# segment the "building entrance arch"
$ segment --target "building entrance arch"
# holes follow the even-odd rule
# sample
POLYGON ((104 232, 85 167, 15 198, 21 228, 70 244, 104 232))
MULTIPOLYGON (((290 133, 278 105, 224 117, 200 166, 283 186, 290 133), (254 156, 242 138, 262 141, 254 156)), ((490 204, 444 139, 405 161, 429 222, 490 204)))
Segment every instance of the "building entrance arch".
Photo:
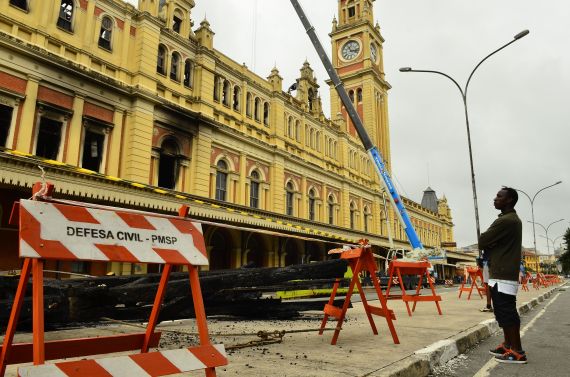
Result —
POLYGON ((244 251, 242 263, 249 266, 254 267, 265 267, 267 264, 267 255, 268 249, 267 244, 261 235, 250 233, 247 237, 244 244, 244 251))
POLYGON ((227 230, 220 228, 214 228, 209 238, 209 244, 207 245, 210 251, 209 254, 209 270, 229 269, 232 268, 232 250, 234 249, 233 240, 231 236, 227 230))

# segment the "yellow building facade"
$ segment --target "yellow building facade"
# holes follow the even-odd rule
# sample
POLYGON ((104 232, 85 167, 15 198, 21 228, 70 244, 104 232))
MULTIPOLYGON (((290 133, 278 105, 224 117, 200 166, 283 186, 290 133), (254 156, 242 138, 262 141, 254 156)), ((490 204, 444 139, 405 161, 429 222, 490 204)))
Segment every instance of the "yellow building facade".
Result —
MULTIPOLYGON (((334 89, 330 88, 332 117, 324 115, 317 82, 309 62, 302 63, 295 89, 287 91, 276 67, 263 78, 216 49, 214 27, 205 20, 193 28, 193 0, 139 0, 138 8, 118 0, 6 0, 0 6, 0 148, 0 171, 3 213, 0 229, 13 244, 15 234, 6 221, 11 201, 27 195, 31 184, 39 179, 38 165, 43 166, 59 197, 172 213, 182 204, 190 204, 192 217, 204 221, 205 235, 212 268, 236 268, 250 261, 261 266, 277 266, 326 259, 326 251, 339 243, 368 238, 379 251, 388 247, 389 229, 398 247, 408 247, 404 231, 394 219, 391 209, 385 210, 379 180, 334 89)), ((340 0, 331 33, 332 60, 374 143, 380 148, 389 170, 391 165, 388 101, 389 85, 384 75, 382 46, 384 41, 374 20, 372 0, 340 0)), ((403 199, 418 234, 426 247, 439 247, 442 242, 453 243, 452 213, 444 197, 430 210, 409 199, 403 199)), ((85 268, 93 273, 147 271, 147 266, 116 265, 85 268)), ((1 262, 6 269, 18 262, 12 255, 1 262)))
POLYGON ((532 248, 523 248, 522 254, 523 260, 524 265, 526 269, 532 272, 542 272, 542 270, 540 264, 541 263, 540 256, 537 255, 535 250, 532 248))

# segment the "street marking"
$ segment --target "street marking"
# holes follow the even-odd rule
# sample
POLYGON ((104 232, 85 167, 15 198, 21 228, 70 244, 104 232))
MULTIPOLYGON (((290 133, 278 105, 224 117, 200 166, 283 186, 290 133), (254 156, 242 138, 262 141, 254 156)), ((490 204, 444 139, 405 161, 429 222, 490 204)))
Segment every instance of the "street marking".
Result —
MULTIPOLYGON (((520 334, 521 338, 522 338, 528 329, 544 314, 546 310, 558 297, 561 293, 559 292, 553 297, 527 325, 521 330, 520 334)), ((493 356, 473 377, 490 377, 490 371, 498 365, 493 356)))

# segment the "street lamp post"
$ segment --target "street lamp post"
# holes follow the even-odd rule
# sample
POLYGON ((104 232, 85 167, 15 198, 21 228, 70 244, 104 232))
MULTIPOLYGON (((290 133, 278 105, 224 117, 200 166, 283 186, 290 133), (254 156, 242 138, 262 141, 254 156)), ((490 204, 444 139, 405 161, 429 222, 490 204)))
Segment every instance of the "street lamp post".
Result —
MULTIPOLYGON (((536 222, 532 222, 534 224, 540 225, 544 230, 546 234, 547 242, 547 250, 549 255, 550 253, 548 239, 548 231, 551 225, 552 225, 559 222, 564 220, 565 219, 560 219, 551 223, 546 227, 540 223, 536 222)), ((536 249, 535 248, 535 253, 537 253, 536 249)), ((531 222, 532 221, 529 221, 527 222, 531 222)))
MULTIPOLYGON (((474 68, 469 76, 464 89, 450 76, 447 74, 439 71, 431 70, 416 70, 409 67, 405 67, 399 68, 400 72, 411 72, 432 73, 444 76, 452 81, 460 91, 463 102, 467 133, 469 155, 474 207, 476 225, 477 239, 478 241, 480 234, 480 230, 477 197, 472 152, 467 104, 467 96, 468 86, 473 75, 481 64, 490 57, 511 44, 529 34, 529 30, 524 30, 513 37, 515 38, 494 51, 481 60, 474 68)), ((481 252, 479 249, 479 256, 481 256, 481 252)))
POLYGON ((553 251, 554 255, 556 253, 555 242, 559 239, 563 237, 563 235, 561 235, 553 239, 549 238, 548 238, 545 236, 539 235, 542 237, 546 239, 548 243, 548 241, 550 241, 553 247, 553 251))
POLYGON ((523 193, 529 200, 531 204, 531 212, 533 228, 533 238, 535 254, 537 252, 536 237, 535 228, 534 209, 533 204, 534 206, 534 201, 540 192, 541 192, 549 188, 557 185, 563 182, 561 181, 557 181, 557 182, 548 186, 542 188, 536 192, 532 198, 525 192, 523 190, 517 189, 515 189, 519 192, 523 193))

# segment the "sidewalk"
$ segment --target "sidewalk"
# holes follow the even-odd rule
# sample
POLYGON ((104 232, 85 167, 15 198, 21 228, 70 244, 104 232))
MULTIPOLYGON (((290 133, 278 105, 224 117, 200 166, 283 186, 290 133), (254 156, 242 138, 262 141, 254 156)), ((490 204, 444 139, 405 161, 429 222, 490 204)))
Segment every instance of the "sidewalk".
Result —
MULTIPOLYGON (((401 344, 397 345, 393 343, 385 321, 382 317, 373 316, 380 334, 373 336, 361 303, 354 303, 354 308, 349 310, 336 346, 330 345, 333 332, 328 330, 321 337, 315 332, 286 333, 281 343, 228 351, 229 366, 217 369, 217 376, 280 376, 284 377, 389 376, 427 376, 431 368, 449 360, 485 338, 498 329, 492 313, 483 313, 478 310, 484 306, 484 300, 474 293, 468 302, 465 293, 458 300, 458 287, 448 288, 439 287, 438 292, 444 300, 440 303, 443 315, 439 317, 434 302, 419 302, 412 317, 408 316, 405 305, 401 300, 388 301, 389 308, 394 310, 396 315, 395 327, 401 344)), ((282 330, 318 329, 322 318, 322 311, 307 312, 302 318, 297 320, 241 321, 209 319, 209 329, 214 343, 224 343, 226 347, 259 339, 255 336, 238 336, 234 334, 254 334, 261 330, 269 331, 282 330)), ((46 338, 93 336, 112 333, 135 332, 140 330, 129 326, 113 325, 95 328, 85 328, 46 334, 46 338)), ((557 287, 519 292, 517 300, 521 312, 525 312, 549 296, 557 287)), ((195 336, 164 332, 160 346, 171 348, 187 346, 197 341, 195 336)), ((159 330, 175 330, 191 333, 196 332, 193 319, 160 324, 159 330)), ((17 335, 16 341, 31 341, 30 334, 17 335)), ((16 377, 16 366, 9 366, 6 376, 16 377)), ((337 323, 329 320, 328 327, 333 328, 337 323)))

